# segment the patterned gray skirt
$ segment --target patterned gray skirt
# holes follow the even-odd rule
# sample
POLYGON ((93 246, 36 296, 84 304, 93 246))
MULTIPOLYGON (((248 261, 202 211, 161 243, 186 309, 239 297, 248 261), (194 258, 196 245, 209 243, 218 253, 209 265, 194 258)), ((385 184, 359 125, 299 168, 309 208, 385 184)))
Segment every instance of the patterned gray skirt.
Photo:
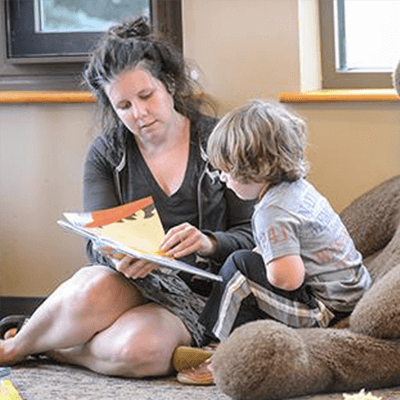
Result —
POLYGON ((192 291, 185 282, 176 273, 162 268, 153 271, 143 279, 130 280, 133 285, 138 289, 145 299, 152 301, 164 307, 180 318, 192 336, 192 345, 198 347, 201 345, 205 329, 203 325, 198 322, 199 316, 203 309, 205 304, 206 298, 192 291))

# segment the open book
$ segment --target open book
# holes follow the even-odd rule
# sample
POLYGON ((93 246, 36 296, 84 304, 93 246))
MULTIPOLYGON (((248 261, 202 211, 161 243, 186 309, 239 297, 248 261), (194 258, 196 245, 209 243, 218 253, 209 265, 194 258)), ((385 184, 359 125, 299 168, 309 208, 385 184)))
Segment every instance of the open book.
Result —
POLYGON ((96 242, 103 247, 112 247, 116 252, 140 259, 145 259, 165 267, 190 273, 214 280, 220 281, 221 277, 217 275, 161 254, 159 247, 165 235, 162 224, 152 198, 149 197, 110 209, 91 212, 77 213, 64 213, 65 220, 56 221, 64 228, 96 242))

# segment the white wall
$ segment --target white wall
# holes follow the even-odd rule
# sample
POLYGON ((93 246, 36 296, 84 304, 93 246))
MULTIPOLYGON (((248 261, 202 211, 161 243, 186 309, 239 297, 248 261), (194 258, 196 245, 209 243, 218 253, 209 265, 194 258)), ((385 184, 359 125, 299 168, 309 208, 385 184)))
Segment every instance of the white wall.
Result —
POLYGON ((5 296, 15 295, 24 296, 38 296, 47 294, 76 270, 83 265, 84 259, 82 239, 65 232, 56 223, 64 211, 73 210, 81 210, 82 163, 90 137, 89 130, 94 105, 24 104, 2 105, 0 107, 0 186, 0 295, 5 296))
POLYGON ((186 57, 198 64, 202 72, 202 81, 207 93, 221 103, 221 112, 253 97, 277 98, 281 91, 298 91, 300 87, 300 72, 297 0, 184 0, 184 52, 186 57))

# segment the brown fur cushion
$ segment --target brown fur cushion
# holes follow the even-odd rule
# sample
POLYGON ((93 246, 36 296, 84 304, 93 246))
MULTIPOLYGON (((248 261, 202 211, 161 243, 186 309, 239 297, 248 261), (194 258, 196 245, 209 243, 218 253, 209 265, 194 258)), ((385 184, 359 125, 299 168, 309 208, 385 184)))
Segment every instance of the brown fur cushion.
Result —
POLYGON ((371 289, 367 292, 359 302, 350 317, 350 331, 360 333, 373 337, 385 339, 396 339, 400 338, 400 265, 397 265, 382 278, 373 285, 371 289))
POLYGON ((315 393, 342 391, 357 391, 363 388, 372 389, 400 384, 400 342, 375 338, 347 330, 327 329, 294 329, 270 320, 263 320, 249 323, 235 330, 227 340, 220 345, 214 357, 214 374, 218 388, 233 399, 250 400, 275 400, 315 393))
POLYGON ((398 263, 400 262, 400 227, 400 176, 396 176, 375 187, 352 202, 348 207, 344 209, 340 215, 350 235, 353 239, 358 250, 362 253, 371 276, 375 281, 384 275, 398 263))
POLYGON ((400 384, 400 287, 400 175, 377 186, 354 201, 343 212, 341 216, 357 246, 366 258, 366 264, 373 278, 373 285, 359 302, 350 317, 350 329, 293 329, 274 321, 257 321, 238 328, 218 349, 214 358, 214 373, 218 388, 235 399, 252 400, 264 400, 281 399, 319 392, 354 391, 364 388, 372 389, 400 384))

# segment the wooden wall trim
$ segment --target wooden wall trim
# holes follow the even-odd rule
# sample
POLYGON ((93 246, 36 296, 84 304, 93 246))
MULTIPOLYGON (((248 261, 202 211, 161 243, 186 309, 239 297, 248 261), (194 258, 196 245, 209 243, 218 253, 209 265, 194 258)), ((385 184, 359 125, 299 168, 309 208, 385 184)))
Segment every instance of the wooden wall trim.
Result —
POLYGON ((89 92, 85 91, 76 91, 66 92, 62 91, 46 92, 22 91, 0 91, 0 103, 94 103, 97 101, 93 95, 89 92))
MULTIPOLYGON (((338 102, 386 102, 399 101, 399 97, 397 93, 394 89, 360 89, 356 90, 318 90, 306 92, 283 92, 279 94, 279 101, 283 103, 294 103, 299 102, 303 103, 338 102)), ((86 91, 79 91, 63 92, 59 91, 49 92, 19 91, 0 91, 0 103, 96 103, 97 101, 91 93, 86 91)))
POLYGON ((279 94, 279 100, 283 103, 310 103, 333 102, 386 102, 399 101, 399 97, 397 93, 394 89, 359 89, 349 90, 340 89, 336 90, 318 90, 306 92, 283 92, 279 94))

